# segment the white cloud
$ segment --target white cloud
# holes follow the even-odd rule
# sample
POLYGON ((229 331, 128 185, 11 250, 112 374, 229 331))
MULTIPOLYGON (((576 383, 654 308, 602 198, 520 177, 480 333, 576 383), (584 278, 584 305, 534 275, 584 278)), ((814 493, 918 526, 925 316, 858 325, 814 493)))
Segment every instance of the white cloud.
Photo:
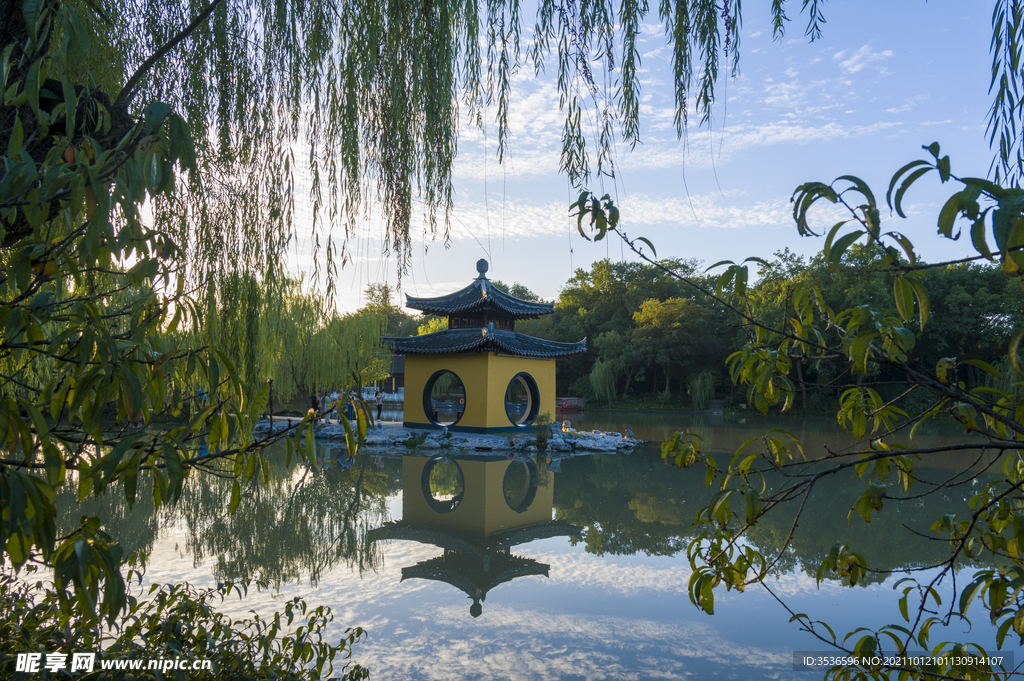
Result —
MULTIPOLYGON (((772 201, 752 200, 743 192, 733 190, 725 193, 714 193, 690 196, 654 196, 642 193, 625 195, 619 202, 623 228, 627 230, 638 226, 669 225, 723 229, 788 226, 792 220, 788 196, 772 201)), ((517 199, 512 210, 506 212, 503 233, 500 212, 493 208, 500 200, 490 202, 490 234, 493 239, 501 233, 504 239, 517 240, 548 235, 564 235, 569 231, 576 232, 576 221, 569 216, 568 201, 531 204, 528 200, 517 199)), ((464 200, 456 203, 451 233, 452 242, 486 241, 488 232, 488 211, 482 202, 464 200)), ((454 290, 462 285, 453 283, 454 290)))
MULTIPOLYGON (((705 130, 689 133, 689 146, 691 150, 709 148, 708 136, 713 134, 715 153, 714 163, 721 163, 740 152, 758 148, 781 145, 800 145, 871 136, 890 130, 902 124, 897 122, 879 122, 868 125, 848 126, 833 122, 810 126, 784 120, 752 126, 744 125, 729 126, 724 132, 709 133, 705 130)), ((678 143, 673 145, 639 145, 634 152, 623 157, 619 164, 620 169, 633 170, 647 170, 663 168, 706 168, 713 164, 708 154, 699 154, 687 150, 686 145, 678 143)))
POLYGON ((879 52, 873 51, 870 46, 864 45, 847 58, 847 51, 841 51, 836 53, 833 57, 834 61, 839 61, 839 66, 848 73, 856 73, 860 71, 870 64, 874 62, 886 59, 893 55, 892 50, 886 50, 879 52))

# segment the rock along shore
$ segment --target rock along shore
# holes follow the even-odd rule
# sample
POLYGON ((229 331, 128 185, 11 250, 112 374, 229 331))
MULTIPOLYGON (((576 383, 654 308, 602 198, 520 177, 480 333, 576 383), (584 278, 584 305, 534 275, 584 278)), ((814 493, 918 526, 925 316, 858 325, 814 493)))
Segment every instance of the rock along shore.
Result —
MULTIPOLYGON (((444 430, 407 428, 398 422, 381 422, 378 427, 369 429, 363 446, 369 448, 382 448, 405 447, 426 453, 432 450, 453 449, 484 453, 492 451, 511 452, 537 452, 537 435, 534 429, 524 429, 523 433, 505 434, 477 434, 448 432, 444 430)), ((552 424, 547 446, 547 452, 611 452, 631 449, 643 441, 626 434, 599 431, 581 432, 567 426, 552 424)), ((314 438, 324 443, 345 441, 345 428, 336 420, 314 424, 314 438)), ((298 423, 300 419, 274 418, 273 428, 276 433, 298 423)), ((254 436, 261 437, 267 435, 271 429, 268 420, 261 420, 254 427, 254 436)))

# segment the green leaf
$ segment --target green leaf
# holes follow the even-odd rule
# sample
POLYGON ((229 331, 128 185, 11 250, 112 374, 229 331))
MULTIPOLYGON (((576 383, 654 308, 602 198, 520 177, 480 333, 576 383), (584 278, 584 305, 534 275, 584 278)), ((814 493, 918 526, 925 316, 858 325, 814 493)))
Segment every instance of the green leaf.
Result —
POLYGON ((722 260, 706 268, 705 273, 720 266, 725 264, 732 265, 736 264, 732 260, 722 260))
POLYGON ((164 442, 162 446, 163 457, 165 462, 171 494, 173 499, 177 500, 181 494, 185 477, 185 470, 178 450, 164 442))
POLYGON ((837 241, 826 255, 829 262, 834 268, 838 266, 841 261, 843 255, 850 246, 866 233, 862 230, 858 230, 843 236, 837 241))
POLYGON ((922 283, 916 279, 908 278, 907 281, 911 286, 917 299, 919 311, 919 320, 921 329, 924 329, 930 317, 930 299, 922 283))
POLYGON ((960 200, 963 192, 957 192, 948 199, 940 211, 937 222, 938 226, 938 233, 948 238, 952 238, 952 232, 955 221, 960 209, 960 200))
POLYGON ((651 250, 655 258, 657 255, 655 248, 651 242, 647 238, 643 237, 637 237, 637 240, 645 243, 651 250))
POLYGON ((950 178, 951 174, 950 169, 950 160, 948 155, 938 159, 936 165, 940 174, 940 181, 945 184, 950 178))
POLYGON ((961 363, 974 366, 982 370, 1000 380, 1001 375, 993 366, 981 360, 973 359, 965 360, 961 363))
POLYGON ((983 579, 976 579, 965 587, 961 594, 959 605, 959 610, 960 614, 965 616, 971 603, 977 594, 981 591, 987 581, 983 579))
POLYGON ((8 142, 7 155, 12 159, 21 159, 24 136, 23 127, 20 118, 20 114, 16 113, 16 117, 11 136, 8 142))
POLYGON ((1012 366, 1018 375, 1024 378, 1024 372, 1019 365, 1017 353, 1022 336, 1024 336, 1024 327, 1023 327, 1016 330, 1011 338, 1011 339, 1008 349, 1008 357, 1012 366))
POLYGON ((892 198, 892 193, 900 177, 913 168, 923 165, 930 165, 927 161, 921 160, 916 160, 907 164, 898 170, 892 177, 886 196, 887 205, 891 208, 893 207, 892 198))
POLYGON ((977 219, 973 223, 971 229, 971 235, 972 243, 976 250, 987 259, 992 260, 994 256, 987 244, 985 233, 985 219, 988 209, 977 219))
POLYGON ((762 509, 762 501, 759 496, 753 490, 749 490, 745 493, 746 507, 746 521, 748 525, 754 525, 761 513, 762 509))
POLYGON ((65 111, 66 123, 65 132, 69 141, 75 138, 76 126, 76 116, 78 104, 77 94, 74 86, 71 82, 67 70, 61 70, 61 77, 64 100, 66 107, 65 111))
POLYGON ((161 126, 168 115, 171 111, 170 105, 162 102, 153 102, 146 106, 143 113, 144 117, 144 130, 146 134, 154 134, 161 126))
POLYGON ((247 484, 252 479, 256 471, 257 457, 255 454, 250 454, 246 462, 244 480, 247 484))
POLYGON ((129 463, 129 464, 122 474, 122 482, 127 504, 131 508, 135 502, 141 455, 141 451, 136 451, 129 463))
POLYGON ((47 480, 50 485, 55 488, 59 486, 64 482, 65 472, 65 462, 58 449, 52 444, 47 442, 43 447, 45 469, 47 474, 47 480))
POLYGON ((826 237, 822 250, 826 257, 831 250, 833 242, 840 229, 849 221, 844 220, 839 222, 838 222, 831 228, 826 237))
POLYGON ((29 104, 35 114, 40 121, 42 120, 42 114, 40 108, 40 98, 39 94, 40 86, 40 76, 41 60, 37 60, 32 63, 27 76, 25 86, 29 104))
POLYGON ((229 513, 233 514, 238 508, 240 501, 240 487, 239 482, 236 478, 232 483, 232 487, 229 505, 229 513))
POLYGON ((844 175, 837 178, 836 181, 843 180, 847 181, 853 184, 855 189, 865 197, 869 205, 874 206, 876 202, 872 192, 867 184, 858 177, 850 175, 844 175))
POLYGON ((909 175, 899 188, 896 193, 893 207, 900 217, 907 218, 902 209, 902 199, 905 193, 915 181, 933 169, 931 166, 924 168, 920 168, 909 175))
POLYGON ((897 276, 894 280, 894 293, 897 310, 901 317, 906 322, 913 318, 913 291, 911 286, 904 277, 897 276))

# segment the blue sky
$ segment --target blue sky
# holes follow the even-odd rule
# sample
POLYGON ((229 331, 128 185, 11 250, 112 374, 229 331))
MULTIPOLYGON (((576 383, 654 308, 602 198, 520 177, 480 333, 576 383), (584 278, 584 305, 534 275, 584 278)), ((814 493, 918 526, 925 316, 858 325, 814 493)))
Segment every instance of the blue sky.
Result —
MULTIPOLYGON (((803 36, 804 18, 796 15, 799 3, 789 3, 792 20, 784 40, 772 41, 768 3, 746 5, 741 41, 740 76, 722 81, 711 127, 699 127, 693 114, 685 142, 675 139, 669 51, 655 13, 649 16, 642 43, 642 145, 618 145, 617 183, 590 187, 611 193, 620 207, 624 227, 630 235, 649 237, 662 257, 698 258, 706 263, 755 256, 767 258, 785 246, 805 255, 821 249, 821 239, 800 239, 791 218, 789 198, 799 183, 853 173, 868 181, 881 201, 893 172, 905 163, 924 156, 921 145, 939 141, 958 175, 986 176, 991 158, 985 133, 989 75, 990 6, 984 2, 862 0, 826 3, 824 36, 812 44, 803 36)), ((510 150, 503 165, 496 163, 494 130, 463 129, 455 172, 455 202, 450 243, 424 236, 424 224, 413 221, 414 251, 411 270, 402 280, 402 293, 415 296, 438 295, 463 287, 475 274, 475 261, 482 257, 491 261, 490 277, 524 284, 546 299, 554 299, 574 271, 603 258, 634 260, 615 238, 596 244, 581 240, 566 209, 578 193, 557 170, 563 115, 552 75, 535 76, 527 65, 514 80, 510 150)), ((926 178, 907 195, 907 221, 891 216, 883 225, 909 234, 927 260, 968 256, 968 244, 943 240, 935 235, 935 218, 944 199, 956 189, 926 178)), ((395 262, 380 255, 380 223, 371 215, 350 245, 354 260, 339 272, 338 308, 346 312, 359 307, 367 284, 396 281, 395 262)), ((308 242, 300 241, 289 255, 292 269, 309 269, 308 242)), ((817 225, 824 227, 833 222, 824 210, 817 225)))

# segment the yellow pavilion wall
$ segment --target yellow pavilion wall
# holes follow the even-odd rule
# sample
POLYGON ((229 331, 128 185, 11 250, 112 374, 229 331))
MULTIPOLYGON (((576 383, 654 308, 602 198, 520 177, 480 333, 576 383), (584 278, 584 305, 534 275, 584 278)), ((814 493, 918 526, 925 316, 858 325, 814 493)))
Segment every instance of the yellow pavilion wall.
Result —
POLYGON ((455 459, 463 472, 464 495, 461 504, 453 511, 440 513, 432 509, 420 491, 422 475, 428 459, 423 457, 405 456, 403 460, 403 521, 443 530, 461 532, 480 538, 486 538, 499 531, 521 527, 552 520, 554 476, 548 471, 540 471, 536 495, 528 508, 520 512, 511 509, 505 500, 503 485, 505 473, 510 465, 522 465, 521 462, 504 459, 497 461, 489 460, 455 459))
POLYGON ((462 417, 456 424, 448 426, 449 431, 474 433, 511 432, 525 429, 512 423, 505 411, 504 396, 510 382, 520 372, 529 374, 536 383, 539 396, 537 415, 547 414, 553 418, 555 413, 555 360, 517 357, 490 352, 464 355, 405 355, 404 426, 420 428, 438 428, 425 413, 423 394, 427 383, 433 374, 442 370, 449 370, 457 375, 465 388, 465 410, 462 417))

